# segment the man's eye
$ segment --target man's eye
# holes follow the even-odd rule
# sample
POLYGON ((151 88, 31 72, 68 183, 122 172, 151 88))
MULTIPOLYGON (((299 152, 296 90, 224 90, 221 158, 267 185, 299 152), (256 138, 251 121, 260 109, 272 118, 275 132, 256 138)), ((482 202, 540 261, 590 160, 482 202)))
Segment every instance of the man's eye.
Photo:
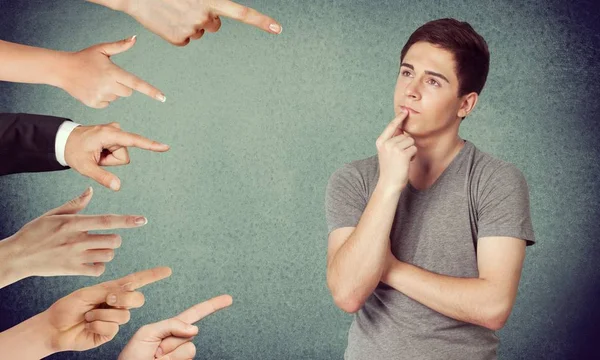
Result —
POLYGON ((440 85, 436 80, 430 79, 428 81, 429 84, 439 87, 440 85))
POLYGON ((409 76, 411 75, 409 71, 404 70, 404 71, 401 72, 402 76, 409 76))

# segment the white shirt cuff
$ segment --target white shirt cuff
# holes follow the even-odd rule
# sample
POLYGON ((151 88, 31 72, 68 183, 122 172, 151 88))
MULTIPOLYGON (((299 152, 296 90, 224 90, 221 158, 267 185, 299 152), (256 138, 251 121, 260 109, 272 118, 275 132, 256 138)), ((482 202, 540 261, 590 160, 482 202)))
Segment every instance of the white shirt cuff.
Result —
POLYGON ((72 131, 78 126, 82 125, 71 121, 64 121, 58 129, 55 142, 55 153, 57 161, 63 166, 68 166, 65 159, 65 151, 67 140, 72 131))

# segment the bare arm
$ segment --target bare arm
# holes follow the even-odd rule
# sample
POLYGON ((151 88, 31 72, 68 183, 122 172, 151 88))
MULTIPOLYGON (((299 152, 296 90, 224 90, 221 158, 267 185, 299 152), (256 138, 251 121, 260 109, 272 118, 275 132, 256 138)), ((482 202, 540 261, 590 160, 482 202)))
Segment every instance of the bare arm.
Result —
POLYGON ((424 305, 449 317, 462 321, 482 326, 493 330, 497 330, 503 327, 510 314, 515 301, 525 254, 525 242, 520 239, 509 237, 487 237, 479 239, 477 253, 479 278, 460 278, 437 274, 423 269, 416 266, 398 261, 390 252, 390 268, 383 273, 382 281, 392 287, 424 305))
POLYGON ((53 349, 50 338, 47 318, 46 313, 41 313, 11 328, 0 333, 0 349, 2 349, 2 356, 8 359, 38 360, 48 356, 55 352, 53 349))
POLYGON ((58 86, 59 80, 57 73, 60 63, 64 57, 65 53, 58 51, 24 45, 0 40, 0 80, 3 81, 24 83, 37 84, 44 84, 58 86))
POLYGON ((383 272, 388 266, 387 262, 390 251, 390 233, 401 191, 407 186, 409 164, 416 151, 413 139, 405 134, 400 134, 402 122, 406 119, 406 113, 402 113, 389 124, 377 140, 378 156, 380 175, 377 185, 361 216, 356 228, 352 227, 341 228, 331 232, 329 238, 327 276, 327 283, 337 306, 348 312, 357 312, 379 283, 383 272))
POLYGON ((327 283, 337 306, 348 312, 355 312, 359 310, 378 284, 386 265, 387 255, 390 251, 390 245, 389 236, 399 198, 400 192, 389 191, 385 188, 378 186, 375 190, 356 228, 352 227, 342 228, 335 230, 330 234, 329 239, 327 269, 327 283))

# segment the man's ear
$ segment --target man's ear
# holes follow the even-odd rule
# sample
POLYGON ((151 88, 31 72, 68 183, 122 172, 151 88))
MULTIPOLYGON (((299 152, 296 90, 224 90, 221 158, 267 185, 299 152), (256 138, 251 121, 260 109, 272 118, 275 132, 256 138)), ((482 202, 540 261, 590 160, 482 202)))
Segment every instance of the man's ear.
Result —
POLYGON ((463 118, 467 116, 474 108, 478 100, 478 96, 477 93, 473 92, 468 94, 467 94, 462 97, 462 101, 457 114, 458 117, 463 118))

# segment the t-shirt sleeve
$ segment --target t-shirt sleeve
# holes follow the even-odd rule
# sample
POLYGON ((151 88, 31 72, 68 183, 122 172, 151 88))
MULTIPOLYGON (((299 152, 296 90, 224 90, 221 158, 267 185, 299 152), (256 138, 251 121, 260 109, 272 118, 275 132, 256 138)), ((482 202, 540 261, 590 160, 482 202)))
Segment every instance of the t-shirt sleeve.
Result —
POLYGON ((336 229, 344 227, 356 227, 367 205, 366 186, 364 180, 358 169, 350 164, 346 164, 332 174, 327 184, 325 201, 326 219, 329 233, 336 229))
POLYGON ((483 188, 478 206, 478 238, 490 236, 503 236, 519 238, 526 241, 527 246, 533 245, 535 241, 530 212, 529 194, 527 182, 521 171, 512 164, 505 164, 493 172, 483 188))

